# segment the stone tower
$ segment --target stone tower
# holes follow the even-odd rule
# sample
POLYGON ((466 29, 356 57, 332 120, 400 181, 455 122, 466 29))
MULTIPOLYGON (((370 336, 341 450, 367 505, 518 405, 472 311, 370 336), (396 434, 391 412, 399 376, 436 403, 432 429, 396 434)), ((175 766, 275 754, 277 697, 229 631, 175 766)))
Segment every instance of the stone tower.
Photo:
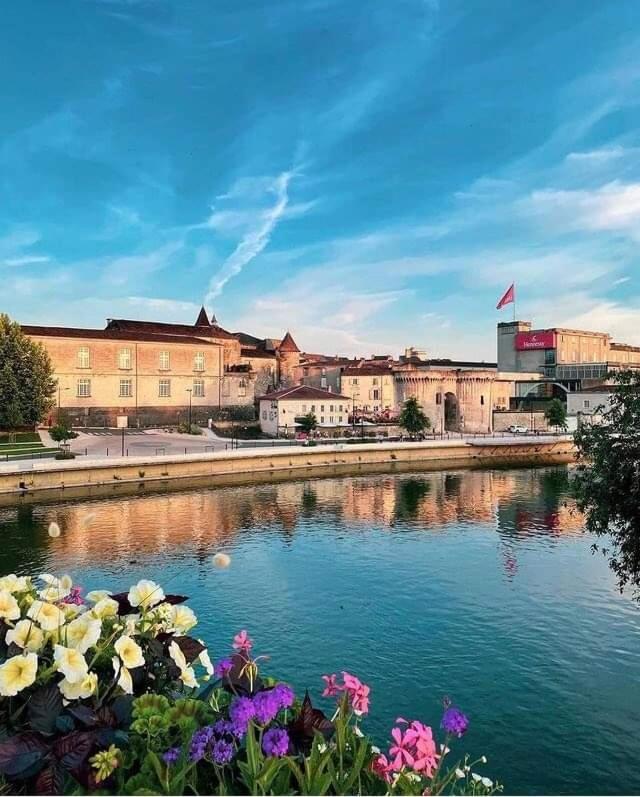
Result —
POLYGON ((278 369, 278 380, 281 385, 292 385, 296 383, 296 369, 300 363, 300 351, 289 331, 288 330, 277 349, 278 369))

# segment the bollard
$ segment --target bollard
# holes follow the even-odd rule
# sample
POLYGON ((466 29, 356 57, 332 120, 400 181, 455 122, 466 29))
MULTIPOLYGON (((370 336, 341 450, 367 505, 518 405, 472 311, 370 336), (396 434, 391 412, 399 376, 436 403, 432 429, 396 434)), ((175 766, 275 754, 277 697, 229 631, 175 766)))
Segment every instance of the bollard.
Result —
POLYGON ((107 458, 109 455, 109 450, 107 446, 106 453, 107 458))

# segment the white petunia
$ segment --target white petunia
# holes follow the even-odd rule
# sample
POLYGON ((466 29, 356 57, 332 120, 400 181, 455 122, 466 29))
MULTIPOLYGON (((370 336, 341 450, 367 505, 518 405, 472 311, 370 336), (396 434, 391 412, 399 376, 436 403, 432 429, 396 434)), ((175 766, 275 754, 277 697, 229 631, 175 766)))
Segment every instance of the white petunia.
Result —
POLYGON ((127 694, 133 694, 133 684, 131 675, 128 669, 121 664, 120 660, 116 655, 111 659, 115 674, 118 678, 118 686, 127 694))
POLYGON ((35 681, 37 673, 38 663, 38 656, 34 653, 29 653, 25 655, 21 654, 7 659, 0 667, 0 695, 6 697, 14 696, 24 689, 32 685, 35 681))
POLYGON ((19 577, 14 574, 10 574, 0 579, 0 590, 5 590, 12 593, 19 592, 23 592, 29 590, 31 586, 30 579, 27 577, 19 577))
POLYGON ((58 684, 60 691, 65 699, 69 701, 79 699, 85 699, 94 694, 97 688, 98 678, 96 673, 88 673, 85 678, 74 683, 65 678, 58 684))
POLYGON ((73 583, 71 578, 67 575, 59 579, 56 577, 46 573, 40 575, 40 579, 48 585, 39 592, 40 597, 46 601, 52 602, 61 600, 70 594, 73 583))
POLYGON ((465 777, 465 772, 459 768, 456 768, 455 773, 455 775, 457 779, 461 779, 465 777))
POLYGON ((479 774, 475 773, 472 772, 471 775, 472 779, 476 782, 480 782, 482 778, 481 777, 479 774))
POLYGON ((108 597, 112 594, 108 591, 104 590, 94 590, 86 593, 86 600, 92 603, 97 603, 103 599, 108 597))
POLYGON ((118 602, 106 596, 96 602, 90 612, 90 615, 98 619, 103 619, 111 617, 117 617, 119 607, 118 602))
MULTIPOLYGON (((199 654, 199 662, 204 668, 208 675, 214 675, 214 667, 212 663, 208 652, 206 648, 199 654)), ((198 640, 203 644, 201 640, 198 640)))
POLYGON ((88 666, 83 654, 77 650, 57 644, 54 647, 54 660, 56 667, 66 678, 71 683, 76 683, 83 680, 88 674, 88 666))
POLYGON ((197 618, 193 610, 186 606, 182 605, 177 605, 172 607, 172 618, 171 622, 174 629, 181 634, 185 634, 198 623, 197 618))
POLYGON ((493 787, 493 781, 487 777, 483 777, 481 780, 482 785, 486 787, 486 788, 490 788, 493 787))
POLYGON ((100 637, 102 626, 100 619, 93 618, 90 614, 84 614, 70 622, 66 629, 67 639, 67 645, 78 650, 83 654, 96 645, 100 637))
POLYGON ((195 673, 192 667, 188 665, 185 656, 175 641, 172 641, 169 647, 169 655, 180 670, 180 678, 186 686, 194 688, 198 686, 198 683, 195 677, 195 673))
POLYGON ((136 585, 132 586, 128 594, 128 599, 131 606, 147 609, 164 600, 165 596, 164 592, 160 586, 154 582, 149 580, 140 580, 136 585))
POLYGON ((0 617, 9 620, 15 620, 19 619, 21 614, 19 606, 15 597, 7 590, 0 590, 0 617))
POLYGON ((43 631, 31 620, 27 619, 23 619, 7 632, 6 637, 7 644, 13 643, 30 652, 37 652, 42 646, 44 639, 43 631))
POLYGON ((53 604, 36 600, 30 605, 27 616, 39 624, 44 631, 55 631, 65 623, 65 618, 64 614, 58 607, 53 604))
POLYGON ((145 661, 141 647, 129 636, 123 634, 116 642, 114 647, 125 667, 132 669, 144 665, 145 661))

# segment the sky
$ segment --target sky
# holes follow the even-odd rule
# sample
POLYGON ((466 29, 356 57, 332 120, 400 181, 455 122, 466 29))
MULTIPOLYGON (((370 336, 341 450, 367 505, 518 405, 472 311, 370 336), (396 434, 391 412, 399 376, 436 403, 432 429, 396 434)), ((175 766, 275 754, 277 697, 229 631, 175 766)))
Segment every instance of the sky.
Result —
POLYGON ((495 359, 495 324, 512 318, 511 307, 496 312, 497 299, 515 280, 518 317, 541 327, 559 325, 610 332, 618 341, 640 344, 640 15, 637 0, 535 0, 62 0, 23 0, 5 5, 0 41, 0 309, 22 323, 103 327, 107 316, 193 323, 202 302, 226 329, 279 338, 289 328, 302 350, 332 354, 400 353, 409 345, 438 357, 495 359))

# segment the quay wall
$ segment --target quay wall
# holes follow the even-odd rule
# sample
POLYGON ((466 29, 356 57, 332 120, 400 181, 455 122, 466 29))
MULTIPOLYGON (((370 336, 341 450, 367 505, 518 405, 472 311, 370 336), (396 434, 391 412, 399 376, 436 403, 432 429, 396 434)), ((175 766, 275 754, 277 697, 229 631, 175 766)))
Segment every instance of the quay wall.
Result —
POLYGON ((143 489, 147 486, 197 479, 200 484, 220 484, 234 482, 267 481, 279 477, 296 478, 326 474, 357 473, 363 470, 390 471, 397 469, 438 469, 473 467, 533 466, 567 463, 575 461, 575 448, 571 437, 512 440, 442 441, 438 442, 346 444, 266 450, 257 449, 198 454, 149 457, 145 456, 103 459, 79 459, 68 461, 44 461, 12 463, 11 469, 0 469, 0 504, 13 503, 17 499, 55 492, 73 491, 74 495, 80 495, 83 489, 92 493, 110 491, 116 486, 128 484, 143 489))

